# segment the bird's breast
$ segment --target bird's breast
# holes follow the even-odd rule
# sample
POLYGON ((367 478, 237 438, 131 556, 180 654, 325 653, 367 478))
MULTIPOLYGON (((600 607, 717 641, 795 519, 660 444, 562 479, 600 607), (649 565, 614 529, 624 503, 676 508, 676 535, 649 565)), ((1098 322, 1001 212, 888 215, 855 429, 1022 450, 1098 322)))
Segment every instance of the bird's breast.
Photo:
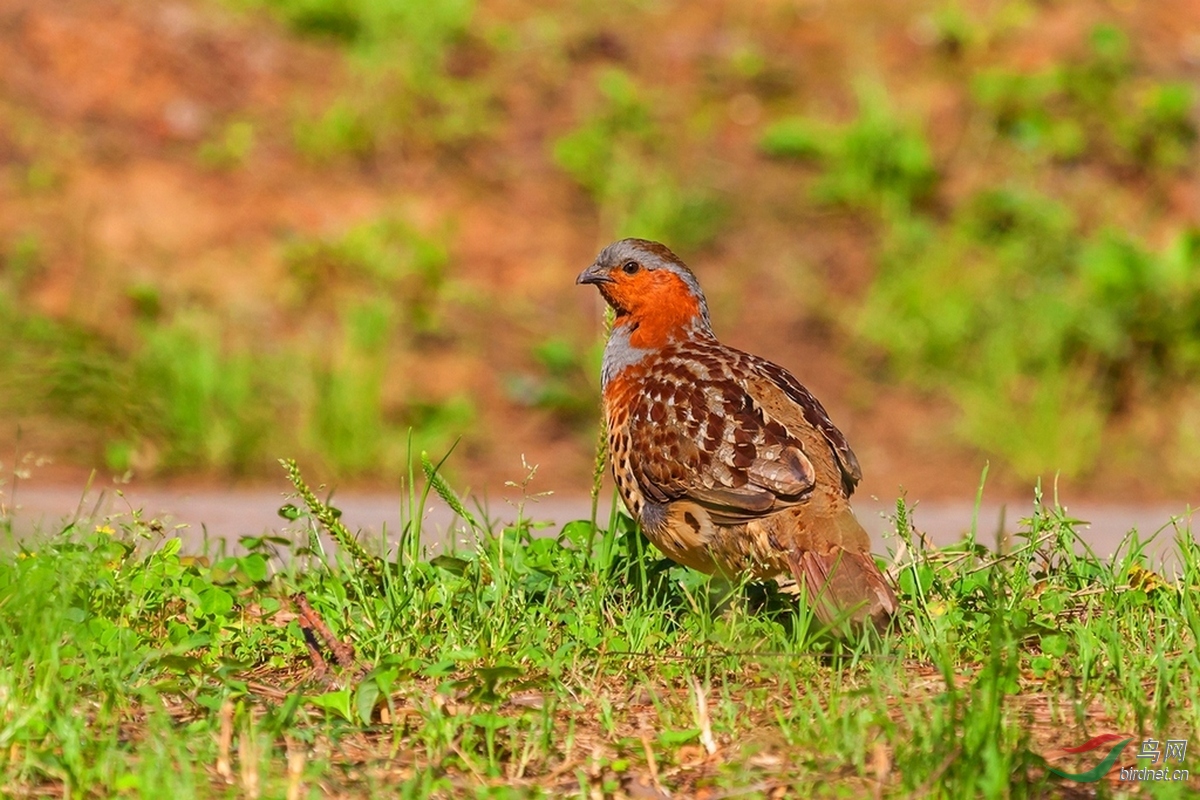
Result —
POLYGON ((609 457, 615 482, 622 499, 631 515, 641 523, 645 502, 634 471, 632 442, 630 432, 630 406, 628 400, 631 393, 635 391, 635 382, 627 374, 621 374, 606 383, 604 390, 604 406, 608 438, 609 457))
POLYGON ((610 383, 633 368, 642 364, 653 351, 636 346, 631 341, 631 336, 637 329, 628 325, 618 325, 613 328, 605 347, 602 364, 602 383, 606 391, 610 383))

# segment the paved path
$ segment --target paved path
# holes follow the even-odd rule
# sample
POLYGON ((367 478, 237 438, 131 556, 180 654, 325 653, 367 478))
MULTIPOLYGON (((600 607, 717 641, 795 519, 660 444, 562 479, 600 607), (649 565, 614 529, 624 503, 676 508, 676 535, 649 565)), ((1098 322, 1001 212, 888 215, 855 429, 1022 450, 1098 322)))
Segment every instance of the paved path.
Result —
MULTIPOLYGON (((276 513, 286 500, 282 492, 208 489, 192 490, 128 487, 119 494, 111 489, 90 491, 85 497, 79 488, 31 485, 18 485, 14 496, 3 500, 15 505, 14 530, 19 538, 54 530, 77 515, 94 520, 140 508, 147 519, 157 517, 168 526, 187 525, 179 530, 187 548, 200 549, 205 537, 235 544, 240 536, 285 531, 288 523, 276 513)), ((1170 556, 1175 535, 1172 519, 1185 531, 1200 531, 1200 514, 1188 519, 1188 504, 1182 501, 1172 504, 1129 506, 1066 503, 1070 515, 1089 523, 1079 529, 1097 555, 1111 556, 1130 529, 1136 529, 1143 538, 1162 530, 1150 549, 1155 555, 1170 556)), ((401 529, 401 499, 396 495, 344 493, 333 499, 349 528, 378 536, 386 529, 391 541, 401 529)), ((973 502, 920 502, 914 513, 915 524, 937 545, 957 541, 972 526, 973 502)), ((1031 515, 1031 502, 1002 505, 984 502, 977 519, 978 539, 992 545, 1001 529, 1010 534, 1020 529, 1020 520, 1031 515)), ((552 496, 525 503, 525 517, 555 523, 543 530, 552 534, 561 523, 590 516, 588 499, 552 496)), ((435 549, 457 533, 454 514, 434 496, 424 511, 422 530, 426 543, 435 549)), ((863 498, 855 504, 857 515, 873 536, 878 552, 896 546, 885 537, 893 530, 885 516, 895 506, 863 498)), ((515 520, 518 508, 509 502, 492 500, 486 508, 491 519, 503 523, 515 520)), ((602 513, 607 519, 607 504, 602 504, 602 513)))

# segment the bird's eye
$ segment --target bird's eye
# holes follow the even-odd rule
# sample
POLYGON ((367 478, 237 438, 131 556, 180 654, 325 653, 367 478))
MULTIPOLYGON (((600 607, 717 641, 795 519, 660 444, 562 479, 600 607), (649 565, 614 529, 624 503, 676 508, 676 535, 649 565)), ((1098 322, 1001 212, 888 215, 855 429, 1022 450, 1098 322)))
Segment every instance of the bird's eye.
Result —
POLYGON ((640 265, 634 261, 628 261, 622 267, 622 269, 625 274, 632 275, 638 272, 640 265))

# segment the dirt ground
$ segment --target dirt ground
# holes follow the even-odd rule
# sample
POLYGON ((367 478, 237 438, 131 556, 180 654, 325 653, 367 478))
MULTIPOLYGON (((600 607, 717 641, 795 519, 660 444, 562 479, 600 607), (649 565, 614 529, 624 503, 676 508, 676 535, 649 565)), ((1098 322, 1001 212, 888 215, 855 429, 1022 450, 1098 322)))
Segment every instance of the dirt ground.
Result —
MULTIPOLYGON (((453 275, 489 312, 456 322, 457 340, 405 354, 423 396, 435 401, 464 391, 476 401, 478 430, 454 458, 463 483, 483 488, 522 478, 521 457, 541 467, 535 488, 580 495, 590 483, 593 434, 564 426, 546 412, 519 405, 505 392, 503 376, 529 367, 531 344, 553 334, 584 345, 599 335, 602 309, 594 292, 573 286, 574 277, 606 242, 602 220, 548 156, 551 140, 572 128, 595 68, 614 63, 651 82, 663 104, 731 78, 705 74, 713 59, 758 35, 757 46, 780 65, 784 92, 800 92, 810 108, 846 114, 853 110, 847 75, 875 73, 897 88, 896 104, 925 112, 948 198, 996 177, 964 163, 960 139, 969 110, 941 77, 948 64, 921 40, 924 3, 780 3, 770 26, 752 3, 658 4, 656 26, 622 26, 618 10, 573 15, 565 3, 559 25, 566 60, 542 62, 536 49, 516 51, 514 73, 499 94, 501 126, 489 140, 458 153, 414 147, 385 153, 365 165, 318 166, 304 161, 290 144, 290 123, 297 105, 323 106, 349 81, 346 63, 334 45, 297 39, 271 20, 200 0, 148 3, 137 0, 0 0, 0 170, 0 238, 38 231, 47 256, 27 298, 40 313, 78 320, 123 342, 130 335, 128 286, 151 281, 172 301, 218 307, 246 322, 247 335, 271 337, 285 325, 277 310, 281 236, 332 233, 396 207, 432 226, 451 220, 453 275), (213 170, 198 162, 196 149, 226 123, 249 118, 256 126, 255 156, 236 170, 213 170), (44 174, 45 187, 32 191, 11 176, 44 174)), ((723 117, 706 120, 712 144, 693 158, 731 203, 730 221, 716 243, 689 257, 712 299, 715 328, 726 342, 785 364, 822 399, 859 454, 867 496, 971 497, 986 459, 953 439, 949 401, 895 386, 836 323, 836 315, 865 290, 873 273, 870 226, 796 201, 806 168, 771 163, 754 148, 767 107, 739 100, 723 117)), ((1200 63, 1200 2, 1046 4, 1036 40, 1008 42, 1006 58, 1032 66, 1076 47, 1089 20, 1116 17, 1135 38, 1141 58, 1167 75, 1200 63)), ((1188 487, 1163 483, 1152 470, 1104 462, 1084 480, 1061 483, 1065 495, 1111 501, 1177 499, 1188 487)), ((80 432, 26 420, 19 448, 54 457, 38 474, 51 481, 82 481, 92 465, 75 444, 80 432)), ((1200 220, 1200 185, 1185 180, 1159 188, 1158 221, 1200 220)), ((497 0, 479 3, 478 17, 523 32, 534 7, 523 0, 497 0)), ((1106 179, 1085 165, 1067 178, 1066 194, 1085 197, 1106 179)), ((1030 486, 992 464, 991 492, 1027 498, 1030 486)), ((1142 188, 1133 179, 1104 203, 1129 206, 1142 188)), ((167 482, 224 484, 222 475, 177 475, 167 482)), ((2 424, 0 444, 13 453, 14 425, 2 424)))

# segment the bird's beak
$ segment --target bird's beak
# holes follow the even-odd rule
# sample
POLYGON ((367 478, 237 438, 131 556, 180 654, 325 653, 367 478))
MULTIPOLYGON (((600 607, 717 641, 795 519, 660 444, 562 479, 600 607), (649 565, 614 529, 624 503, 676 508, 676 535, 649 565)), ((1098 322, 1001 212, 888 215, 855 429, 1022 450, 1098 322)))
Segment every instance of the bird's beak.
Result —
POLYGON ((579 274, 576 281, 576 285, 611 283, 615 282, 609 273, 609 270, 597 263, 595 263, 579 274))

